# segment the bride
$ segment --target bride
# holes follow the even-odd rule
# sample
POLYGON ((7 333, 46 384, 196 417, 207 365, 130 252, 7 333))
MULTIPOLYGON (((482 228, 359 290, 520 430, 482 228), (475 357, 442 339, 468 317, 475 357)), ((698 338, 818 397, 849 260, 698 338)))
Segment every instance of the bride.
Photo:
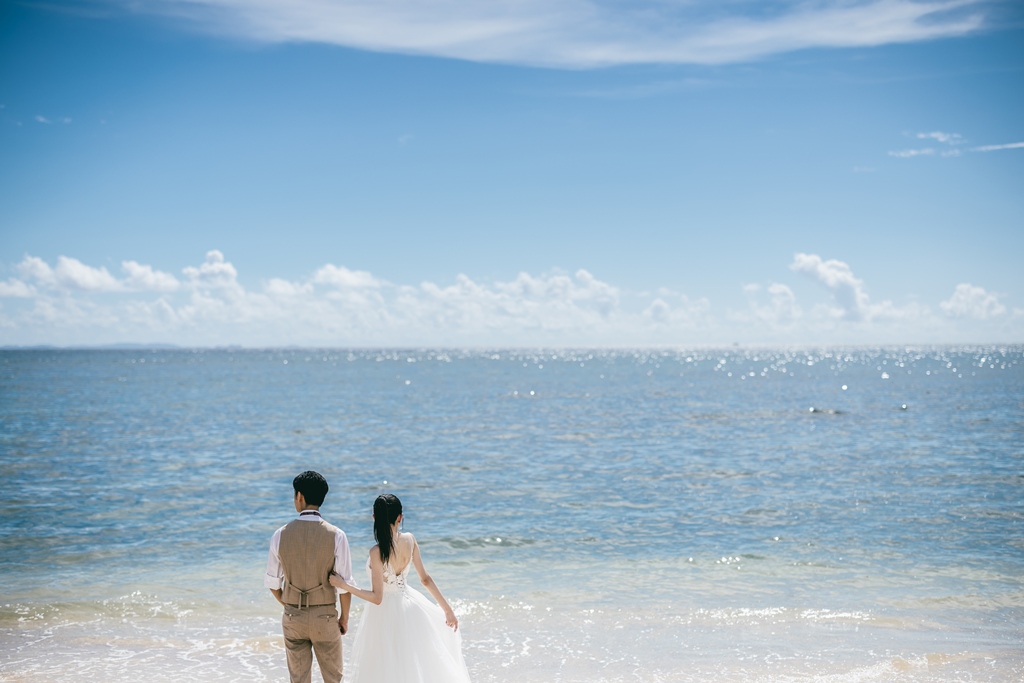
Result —
POLYGON ((418 545, 413 535, 398 530, 403 517, 401 501, 390 493, 376 497, 373 508, 375 546, 370 551, 367 567, 373 590, 367 591, 348 584, 335 574, 330 575, 330 584, 371 603, 364 610, 353 648, 351 662, 352 675, 347 679, 352 683, 412 683, 469 683, 469 676, 461 651, 461 636, 458 632, 458 620, 436 584, 424 568, 418 545), (415 566, 421 582, 439 604, 435 606, 419 592, 405 583, 411 565, 415 566))

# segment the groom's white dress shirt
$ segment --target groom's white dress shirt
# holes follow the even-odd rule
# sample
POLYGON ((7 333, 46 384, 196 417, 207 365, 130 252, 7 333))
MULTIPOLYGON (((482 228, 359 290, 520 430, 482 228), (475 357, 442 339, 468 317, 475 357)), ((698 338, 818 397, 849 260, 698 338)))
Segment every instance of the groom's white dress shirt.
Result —
MULTIPOLYGON (((282 588, 284 576, 279 554, 281 534, 284 528, 284 525, 276 531, 272 537, 264 582, 266 588, 277 590, 282 588)), ((335 539, 335 557, 334 572, 340 576, 345 582, 353 586, 357 585, 352 576, 351 554, 346 535, 342 530, 336 528, 335 539)), ((318 514, 310 514, 300 514, 298 518, 305 521, 319 522, 323 518, 318 514)), ((346 593, 348 592, 337 588, 338 593, 346 593)))

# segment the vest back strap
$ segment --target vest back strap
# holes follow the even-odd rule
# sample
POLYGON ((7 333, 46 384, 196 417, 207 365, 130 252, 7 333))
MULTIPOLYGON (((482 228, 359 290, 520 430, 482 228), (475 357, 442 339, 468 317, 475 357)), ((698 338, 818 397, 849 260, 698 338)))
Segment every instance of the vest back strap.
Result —
POLYGON ((311 605, 309 601, 309 594, 325 588, 323 583, 311 588, 305 590, 299 589, 286 580, 286 590, 291 589, 299 594, 299 601, 297 605, 291 605, 300 609, 323 604, 334 604, 332 603, 318 603, 318 605, 311 605))

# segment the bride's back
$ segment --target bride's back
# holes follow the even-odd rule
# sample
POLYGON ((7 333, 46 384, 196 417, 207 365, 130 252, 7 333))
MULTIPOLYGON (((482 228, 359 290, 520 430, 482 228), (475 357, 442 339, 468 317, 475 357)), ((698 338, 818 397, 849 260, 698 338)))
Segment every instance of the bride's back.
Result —
POLYGON ((410 565, 412 561, 413 553, 415 542, 411 533, 399 532, 396 537, 389 557, 385 565, 385 571, 389 570, 396 575, 403 574, 410 565))

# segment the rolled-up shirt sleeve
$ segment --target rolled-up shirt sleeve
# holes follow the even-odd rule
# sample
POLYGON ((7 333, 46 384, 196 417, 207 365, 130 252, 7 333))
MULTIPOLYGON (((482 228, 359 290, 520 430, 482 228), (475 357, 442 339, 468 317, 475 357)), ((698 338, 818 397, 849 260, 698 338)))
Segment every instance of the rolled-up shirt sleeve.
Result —
MULTIPOLYGON (((345 533, 339 529, 336 533, 335 546, 335 562, 334 571, 347 583, 354 586, 358 585, 354 580, 352 573, 352 565, 350 548, 345 533)), ((338 589, 339 593, 346 593, 348 592, 338 589)))
POLYGON ((271 540, 264 582, 264 587, 274 590, 278 590, 282 588, 283 580, 283 569, 280 560, 279 551, 282 528, 275 532, 271 540))

